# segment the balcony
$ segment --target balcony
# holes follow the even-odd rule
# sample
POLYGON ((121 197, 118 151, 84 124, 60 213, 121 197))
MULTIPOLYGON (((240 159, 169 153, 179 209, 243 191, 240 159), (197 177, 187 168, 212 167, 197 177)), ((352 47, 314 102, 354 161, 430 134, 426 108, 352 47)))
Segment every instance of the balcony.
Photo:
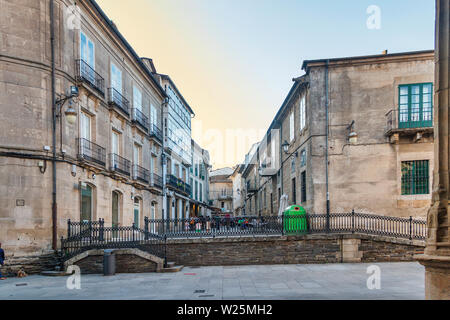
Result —
POLYGON ((116 154, 110 154, 110 171, 120 173, 124 175, 129 176, 130 174, 131 165, 130 161, 116 154))
POLYGON ((149 134, 152 138, 153 137, 159 141, 162 142, 163 138, 162 131, 154 124, 150 124, 150 129, 149 134))
POLYGON ((387 125, 385 134, 390 137, 395 134, 414 135, 421 132, 426 133, 433 133, 433 110, 426 111, 422 110, 418 110, 418 112, 411 112, 411 110, 390 110, 386 115, 386 121, 387 125))
POLYGON ((88 140, 83 138, 79 138, 78 141, 79 151, 78 158, 82 160, 88 161, 102 166, 106 166, 106 149, 88 140))
POLYGON ((129 115, 129 101, 120 93, 115 89, 113 88, 108 88, 108 104, 116 107, 127 115, 129 115))
POLYGON ((133 167, 133 180, 142 182, 146 184, 148 184, 150 181, 150 171, 140 166, 135 164, 133 167))
POLYGON ((226 192, 222 193, 222 192, 217 195, 217 199, 220 200, 232 200, 233 198, 233 193, 231 190, 230 192, 226 192))
POLYGON ((253 183, 247 182, 246 189, 247 193, 254 193, 258 192, 258 188, 257 188, 255 183, 253 183))
POLYGON ((167 175, 167 180, 166 182, 168 186, 176 190, 185 194, 190 195, 191 191, 191 186, 173 175, 167 175))
POLYGON ((132 122, 133 122, 139 125, 144 131, 148 132, 149 125, 149 121, 148 118, 143 112, 136 108, 133 108, 132 111, 132 122))
POLYGON ((92 67, 83 60, 79 59, 81 60, 76 60, 76 82, 84 82, 90 86, 103 96, 104 96, 105 92, 104 87, 104 78, 99 75, 92 67))
POLYGON ((163 178, 157 174, 153 173, 152 176, 153 186, 158 188, 161 189, 163 188, 163 178))

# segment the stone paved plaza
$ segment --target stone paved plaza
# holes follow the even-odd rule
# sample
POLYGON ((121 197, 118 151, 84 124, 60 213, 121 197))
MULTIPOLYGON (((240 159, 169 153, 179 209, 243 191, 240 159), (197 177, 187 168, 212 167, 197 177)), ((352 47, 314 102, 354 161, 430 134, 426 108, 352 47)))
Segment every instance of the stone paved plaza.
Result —
POLYGON ((46 300, 71 299, 138 299, 187 300, 216 299, 244 300, 325 299, 424 299, 424 269, 419 263, 377 263, 381 270, 381 290, 369 290, 366 283, 369 276, 366 272, 370 264, 287 265, 259 266, 215 267, 184 268, 181 272, 177 273, 121 274, 111 277, 105 277, 101 275, 82 275, 80 290, 70 290, 66 288, 67 277, 56 277, 30 276, 22 279, 14 278, 0 282, 0 300, 17 299, 42 299, 46 300))

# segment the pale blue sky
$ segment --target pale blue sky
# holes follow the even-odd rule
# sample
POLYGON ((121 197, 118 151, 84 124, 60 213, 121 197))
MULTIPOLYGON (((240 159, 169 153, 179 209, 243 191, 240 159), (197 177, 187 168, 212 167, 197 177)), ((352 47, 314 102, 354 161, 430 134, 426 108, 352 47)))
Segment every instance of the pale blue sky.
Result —
MULTIPOLYGON (((292 85, 291 79, 302 74, 301 64, 304 59, 313 59, 378 54, 387 48, 390 53, 434 49, 435 0, 277 0, 161 0, 97 0, 101 6, 140 55, 154 58, 157 70, 170 75, 196 113, 196 120, 202 120, 202 132, 211 129, 224 131, 228 128, 242 128, 267 129, 292 85), (365 10, 371 5, 378 5, 381 10, 381 30, 369 30, 366 26, 368 15, 365 10)), ((244 159, 242 152, 235 155, 235 161, 215 158, 215 167, 231 165, 244 159)), ((201 133, 194 133, 194 139, 201 140, 201 133)), ((202 142, 206 148, 211 142, 202 142)))

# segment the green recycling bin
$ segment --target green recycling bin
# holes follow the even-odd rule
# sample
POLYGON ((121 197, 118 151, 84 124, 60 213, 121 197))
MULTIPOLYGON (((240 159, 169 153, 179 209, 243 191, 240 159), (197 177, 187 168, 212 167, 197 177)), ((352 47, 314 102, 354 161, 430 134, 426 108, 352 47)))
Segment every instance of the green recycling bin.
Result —
POLYGON ((308 232, 307 219, 306 212, 304 208, 298 205, 294 205, 287 208, 284 213, 284 221, 283 225, 284 233, 288 235, 300 234, 304 234, 308 232))

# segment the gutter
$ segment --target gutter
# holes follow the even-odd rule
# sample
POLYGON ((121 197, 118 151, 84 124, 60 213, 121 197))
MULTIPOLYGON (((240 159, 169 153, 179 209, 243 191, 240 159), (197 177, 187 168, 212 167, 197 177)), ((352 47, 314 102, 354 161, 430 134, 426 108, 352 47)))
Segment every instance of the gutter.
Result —
POLYGON ((57 176, 56 165, 57 161, 56 150, 56 101, 55 96, 56 92, 55 87, 55 47, 54 40, 55 42, 54 21, 54 0, 50 0, 50 19, 51 53, 51 92, 52 114, 52 157, 52 249, 57 252, 57 197, 56 184, 57 176))
POLYGON ((329 134, 329 61, 327 59, 325 69, 325 83, 326 99, 325 103, 326 115, 326 125, 325 123, 326 131, 326 148, 325 152, 326 170, 326 225, 326 229, 328 233, 330 226, 330 205, 329 182, 329 165, 328 152, 329 144, 328 146, 329 134))

